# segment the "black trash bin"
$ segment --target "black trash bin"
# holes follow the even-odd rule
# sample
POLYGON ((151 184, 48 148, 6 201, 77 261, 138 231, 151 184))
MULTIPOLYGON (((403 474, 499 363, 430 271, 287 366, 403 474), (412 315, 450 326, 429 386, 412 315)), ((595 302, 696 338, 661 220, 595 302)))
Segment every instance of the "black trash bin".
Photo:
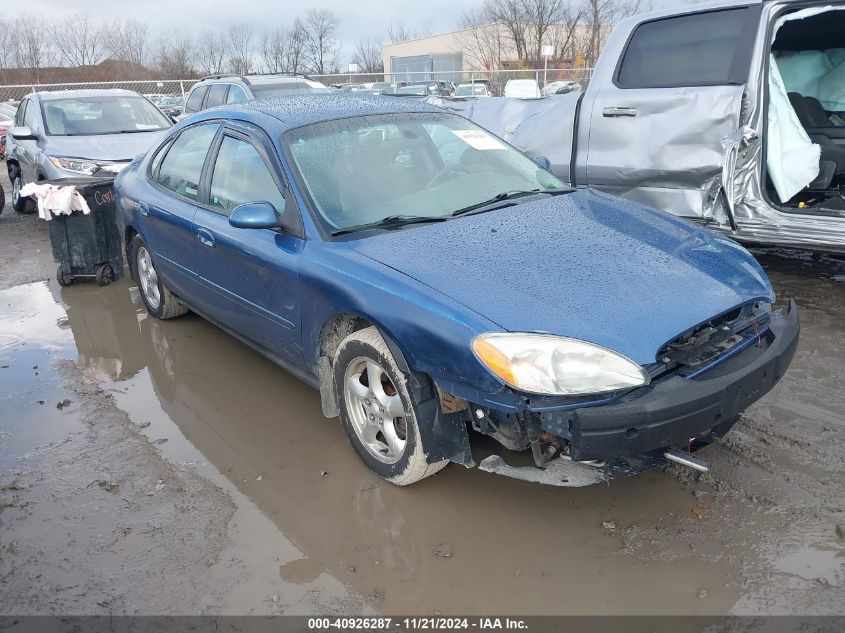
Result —
POLYGON ((58 263, 57 278, 60 285, 67 286, 79 279, 95 280, 100 285, 105 285, 123 276, 122 240, 114 201, 113 178, 81 178, 46 181, 39 183, 61 186, 74 185, 92 210, 90 214, 78 213, 54 215, 48 222, 49 232, 54 259, 58 263))

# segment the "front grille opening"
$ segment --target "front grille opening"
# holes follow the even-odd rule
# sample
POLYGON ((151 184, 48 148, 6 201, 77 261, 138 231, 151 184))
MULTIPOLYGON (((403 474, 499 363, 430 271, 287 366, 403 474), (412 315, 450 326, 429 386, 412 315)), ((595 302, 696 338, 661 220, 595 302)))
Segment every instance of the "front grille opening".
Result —
POLYGON ((653 380, 668 373, 687 368, 694 370, 717 360, 729 352, 735 347, 753 337, 759 339, 768 328, 771 310, 770 304, 762 302, 751 302, 729 311, 693 329, 686 332, 663 347, 657 355, 657 363, 648 368, 653 380))

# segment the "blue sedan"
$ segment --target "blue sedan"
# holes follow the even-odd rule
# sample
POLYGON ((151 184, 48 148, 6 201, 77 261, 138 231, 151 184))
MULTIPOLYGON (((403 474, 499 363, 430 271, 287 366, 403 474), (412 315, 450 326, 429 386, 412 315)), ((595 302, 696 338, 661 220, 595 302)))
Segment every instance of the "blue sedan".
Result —
POLYGON ((572 190, 536 161, 466 119, 420 102, 390 97, 340 94, 258 100, 202 112, 172 128, 162 142, 121 172, 115 185, 131 272, 150 315, 162 320, 194 311, 319 389, 324 415, 339 418, 354 450, 369 469, 397 485, 412 484, 454 462, 474 467, 470 435, 488 435, 503 447, 480 461, 484 470, 548 484, 578 486, 665 465, 667 459, 703 470, 708 464, 693 452, 728 432, 742 411, 772 388, 787 370, 798 340, 798 314, 793 304, 776 310, 773 288, 757 261, 737 243, 667 214, 591 190, 572 190))

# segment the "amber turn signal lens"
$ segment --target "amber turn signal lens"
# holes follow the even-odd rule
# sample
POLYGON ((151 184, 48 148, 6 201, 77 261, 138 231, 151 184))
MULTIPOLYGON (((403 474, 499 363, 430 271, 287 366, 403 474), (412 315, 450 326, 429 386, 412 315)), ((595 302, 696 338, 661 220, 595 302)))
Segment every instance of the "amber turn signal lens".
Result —
POLYGON ((475 338, 472 342, 472 346, 473 350, 480 360, 496 375, 508 384, 514 385, 516 382, 511 362, 505 354, 489 342, 481 338, 475 338))

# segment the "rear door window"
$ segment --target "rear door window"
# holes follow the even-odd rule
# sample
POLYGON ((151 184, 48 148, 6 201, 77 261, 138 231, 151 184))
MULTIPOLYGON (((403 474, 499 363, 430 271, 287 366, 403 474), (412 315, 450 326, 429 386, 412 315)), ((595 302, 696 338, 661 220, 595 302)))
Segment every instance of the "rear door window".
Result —
POLYGON ((750 57, 749 50, 754 37, 743 37, 753 14, 746 8, 691 14, 643 23, 637 27, 630 39, 621 61, 616 80, 617 85, 622 88, 644 88, 685 87, 744 83, 750 57))
POLYGON ((280 213, 284 210, 284 198, 268 168, 257 149, 249 141, 229 136, 224 136, 215 163, 210 187, 209 200, 210 205, 227 215, 238 205, 249 202, 264 201, 271 203, 280 213))
POLYGON ((209 89, 204 108, 211 108, 219 106, 226 102, 226 96, 229 88, 229 84, 213 84, 209 89))
POLYGON ((185 110, 186 113, 192 113, 200 111, 202 108, 202 102, 210 86, 200 86, 192 91, 186 103, 185 110))
POLYGON ((178 136, 169 149, 161 162, 156 179, 161 186, 185 198, 192 200, 197 200, 199 193, 199 185, 204 163, 210 146, 219 128, 219 124, 206 124, 192 127, 187 129, 178 136))

